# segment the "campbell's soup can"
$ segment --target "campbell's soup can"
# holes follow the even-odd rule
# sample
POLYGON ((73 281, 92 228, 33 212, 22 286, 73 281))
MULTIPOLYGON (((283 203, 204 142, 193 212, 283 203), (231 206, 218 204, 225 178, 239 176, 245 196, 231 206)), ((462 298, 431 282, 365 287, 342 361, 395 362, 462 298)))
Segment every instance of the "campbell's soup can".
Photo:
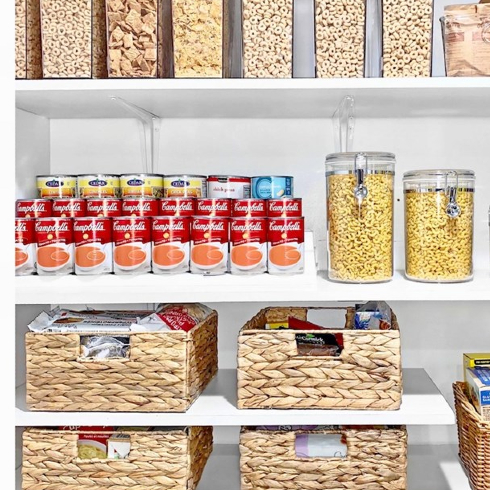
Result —
POLYGON ((289 218, 268 218, 268 272, 271 274, 295 274, 304 272, 304 218, 300 217, 293 217, 289 218))
POLYGON ((112 220, 109 218, 93 217, 74 218, 74 243, 75 273, 78 275, 91 275, 111 273, 113 270, 113 252, 112 229, 112 220))
POLYGON ((77 197, 77 177, 72 175, 38 175, 36 178, 37 182, 38 196, 40 198, 50 198, 77 197))
POLYGON ((37 247, 37 271, 39 275, 66 275, 74 272, 73 248, 73 220, 70 218, 38 218, 35 223, 35 228, 37 247))
POLYGON ((268 217, 302 217, 302 198, 283 198, 281 199, 272 199, 267 201, 268 209, 268 217))
POLYGON ((183 197, 184 198, 164 198, 159 200, 159 216, 173 216, 190 217, 195 214, 196 199, 183 197))
POLYGON ((131 174, 124 174, 120 176, 121 195, 123 198, 128 197, 148 197, 159 198, 163 197, 163 175, 155 174, 133 173, 131 174))
POLYGON ((61 199, 56 199, 53 201, 52 212, 52 217, 69 217, 73 218, 78 217, 82 217, 86 216, 86 210, 87 206, 85 200, 78 198, 65 198, 61 199))
POLYGON ((52 211, 53 201, 46 199, 23 199, 16 201, 16 217, 21 218, 35 218, 48 217, 52 216, 52 211))
POLYGON ((252 197, 260 199, 274 199, 286 197, 293 197, 293 186, 294 178, 291 176, 257 176, 252 178, 252 197))
POLYGON ((207 197, 207 177, 200 175, 186 175, 168 175, 164 176, 164 197, 192 197, 196 198, 207 197))
POLYGON ((191 272, 194 273, 208 275, 217 275, 226 273, 228 268, 229 218, 213 217, 196 216, 191 219, 191 272))
POLYGON ((158 215, 159 207, 157 199, 149 197, 138 197, 136 198, 127 198, 123 199, 122 206, 122 216, 133 216, 152 217, 158 215))
POLYGON ((239 199, 232 201, 232 217, 267 217, 267 210, 266 201, 261 199, 239 199))
POLYGON ((231 217, 231 200, 226 198, 201 198, 196 200, 196 207, 195 214, 198 216, 202 216, 231 217))
POLYGON ((77 179, 78 197, 82 198, 101 197, 120 197, 120 179, 118 175, 102 174, 88 174, 86 175, 79 175, 77 179))
POLYGON ((190 233, 190 218, 184 217, 176 217, 161 216, 152 218, 152 271, 157 274, 164 274, 183 273, 189 271, 190 233))
POLYGON ((16 275, 31 275, 36 273, 36 247, 35 224, 35 220, 28 218, 15 218, 15 271, 16 275))
POLYGON ((235 217, 230 220, 230 272, 233 274, 252 274, 265 273, 267 269, 267 218, 235 217))
POLYGON ((243 199, 251 197, 251 177, 236 176, 212 175, 207 178, 208 188, 208 192, 207 197, 216 198, 220 198, 243 199))
POLYGON ((114 263, 114 274, 137 274, 146 273, 151 271, 151 219, 146 217, 119 217, 113 219, 114 263))
POLYGON ((122 200, 115 198, 92 198, 86 200, 86 217, 118 217, 122 215, 122 200))

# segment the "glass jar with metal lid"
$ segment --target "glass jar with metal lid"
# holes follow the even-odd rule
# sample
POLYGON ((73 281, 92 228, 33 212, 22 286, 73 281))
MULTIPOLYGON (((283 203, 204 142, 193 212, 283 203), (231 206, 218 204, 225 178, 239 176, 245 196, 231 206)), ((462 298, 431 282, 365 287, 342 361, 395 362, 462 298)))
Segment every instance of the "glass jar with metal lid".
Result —
POLYGON ((328 278, 335 281, 358 283, 382 282, 391 280, 393 273, 393 196, 395 157, 392 153, 370 152, 348 152, 331 154, 326 157, 327 217, 329 258, 328 278))
POLYGON ((404 173, 405 217, 405 235, 406 275, 408 279, 426 282, 459 282, 471 280, 473 276, 473 234, 475 174, 468 170, 429 169, 404 173))

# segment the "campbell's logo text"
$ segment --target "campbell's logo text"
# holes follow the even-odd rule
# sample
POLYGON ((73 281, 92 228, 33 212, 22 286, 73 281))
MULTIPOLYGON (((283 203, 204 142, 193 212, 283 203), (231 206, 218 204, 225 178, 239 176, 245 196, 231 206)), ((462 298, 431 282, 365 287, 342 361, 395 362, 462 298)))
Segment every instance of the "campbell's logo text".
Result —
POLYGON ((221 221, 217 222, 213 221, 209 222, 204 222, 194 221, 193 224, 193 230, 200 231, 225 231, 224 222, 221 221))
POLYGON ((287 231, 301 231, 301 223, 299 222, 289 222, 285 224, 276 224, 273 222, 269 222, 269 230, 274 231, 286 232, 287 231))
POLYGON ((287 202, 289 203, 284 203, 278 204, 272 203, 268 206, 271 211, 278 212, 298 212, 299 210, 299 203, 297 202, 287 202))
POLYGON ((45 224, 41 222, 37 222, 35 228, 37 233, 49 233, 62 232, 69 231, 69 227, 67 222, 62 222, 58 224, 45 224))
POLYGON ((116 231, 124 232, 145 231, 147 230, 147 223, 143 221, 141 221, 133 223, 119 223, 118 221, 114 221, 113 228, 116 231))
POLYGON ((184 231, 184 222, 180 221, 176 221, 178 222, 168 223, 162 223, 154 222, 153 226, 153 230, 156 231, 164 232, 171 231, 184 231))
POLYGON ((232 222, 231 225, 231 230, 235 232, 241 232, 260 231, 264 231, 264 227, 262 221, 257 221, 255 222, 251 221, 253 222, 241 223, 236 223, 232 222))
POLYGON ((83 224, 75 223, 74 225, 74 229, 75 231, 85 233, 89 231, 93 232, 100 231, 105 231, 105 229, 104 222, 98 221, 99 222, 93 221, 88 224, 83 224))

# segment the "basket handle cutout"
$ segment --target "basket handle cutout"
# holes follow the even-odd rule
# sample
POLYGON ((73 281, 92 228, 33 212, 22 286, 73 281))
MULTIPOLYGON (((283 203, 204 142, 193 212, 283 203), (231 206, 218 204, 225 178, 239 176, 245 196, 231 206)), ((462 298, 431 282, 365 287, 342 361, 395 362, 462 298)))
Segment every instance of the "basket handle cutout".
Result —
POLYGON ((298 357, 308 357, 306 358, 316 357, 340 360, 340 356, 344 348, 344 342, 343 333, 323 333, 315 331, 313 332, 307 332, 297 333, 295 336, 298 357))
POLYGON ((315 434, 300 433, 295 435, 295 453, 297 458, 302 459, 344 459, 348 457, 348 448, 345 435, 341 433, 315 434))
POLYGON ((79 361, 105 361, 129 359, 130 357, 130 341, 131 337, 128 335, 112 335, 97 334, 93 335, 80 335, 80 350, 79 361))

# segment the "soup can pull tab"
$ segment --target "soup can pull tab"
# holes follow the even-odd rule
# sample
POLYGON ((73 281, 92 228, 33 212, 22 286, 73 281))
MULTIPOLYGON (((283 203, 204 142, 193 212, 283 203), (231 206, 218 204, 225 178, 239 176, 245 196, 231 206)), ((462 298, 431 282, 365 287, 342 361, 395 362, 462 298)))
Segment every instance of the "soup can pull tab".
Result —
POLYGON ((448 203, 446 207, 446 214, 451 218, 456 218, 460 216, 461 212, 461 208, 457 202, 458 182, 458 175, 456 171, 451 171, 446 174, 446 190, 448 198, 448 203), (455 179, 455 185, 448 185, 448 177, 452 175, 455 179))
POLYGON ((354 171, 356 178, 356 185, 353 192, 354 196, 357 200, 359 205, 361 205, 363 200, 368 196, 368 190, 364 183, 365 174, 367 167, 367 157, 365 153, 358 153, 355 157, 354 167, 354 171))

